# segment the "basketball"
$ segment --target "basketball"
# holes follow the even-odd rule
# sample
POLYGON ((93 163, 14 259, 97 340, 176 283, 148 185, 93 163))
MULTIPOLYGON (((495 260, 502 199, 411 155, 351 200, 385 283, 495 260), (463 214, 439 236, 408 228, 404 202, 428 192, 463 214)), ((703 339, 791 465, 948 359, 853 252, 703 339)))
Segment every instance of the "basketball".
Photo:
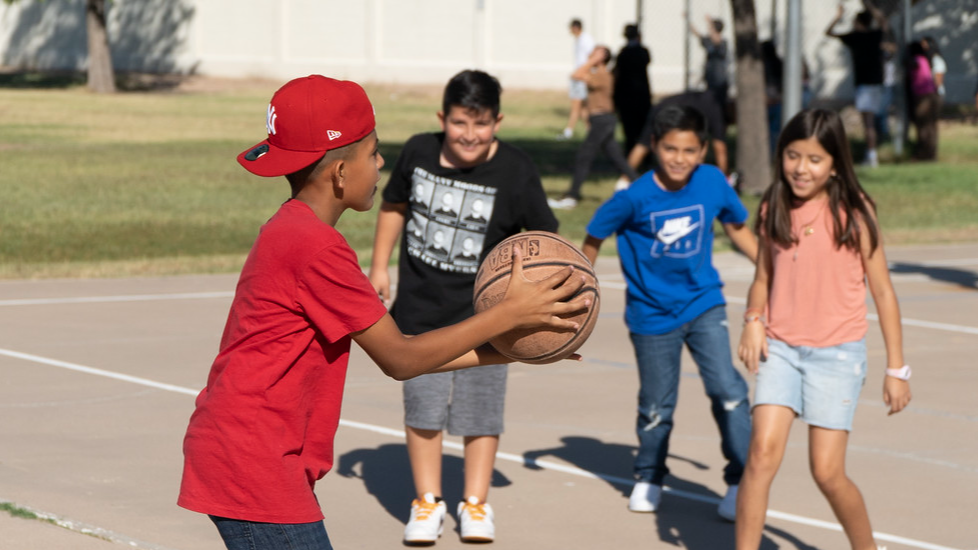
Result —
POLYGON ((599 312, 599 291, 597 278, 587 257, 574 245, 557 234, 541 231, 527 231, 507 238, 492 249, 481 264, 476 276, 474 288, 474 309, 478 313, 491 307, 504 299, 511 275, 513 246, 519 246, 522 253, 524 275, 528 280, 537 281, 542 280, 568 265, 573 266, 576 274, 584 274, 585 284, 571 299, 584 295, 590 296, 591 304, 587 309, 565 317, 578 323, 578 331, 562 331, 546 328, 516 329, 489 341, 498 352, 514 360, 534 364, 546 364, 570 357, 586 340, 595 326, 599 312))

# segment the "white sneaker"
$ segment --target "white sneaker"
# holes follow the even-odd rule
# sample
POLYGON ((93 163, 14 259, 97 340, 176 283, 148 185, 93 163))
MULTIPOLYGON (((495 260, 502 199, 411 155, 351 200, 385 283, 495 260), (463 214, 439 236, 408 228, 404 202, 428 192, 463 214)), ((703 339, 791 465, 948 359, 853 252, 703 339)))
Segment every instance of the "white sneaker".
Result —
POLYGON ((553 209, 558 209, 567 210, 572 209, 576 207, 578 203, 577 199, 570 197, 565 197, 561 199, 548 198, 548 205, 553 209))
POLYGON ((732 485, 728 487, 725 495, 718 506, 717 513, 723 518, 729 521, 735 521, 736 513, 736 505, 738 489, 738 485, 732 485))
POLYGON ((624 176, 620 176, 615 185, 614 190, 617 191, 628 189, 631 183, 631 182, 628 178, 624 176))
POLYGON ((877 153, 875 150, 869 150, 866 155, 865 162, 864 160, 863 165, 868 167, 875 168, 879 165, 877 153))
POLYGON ((437 500, 432 493, 426 493, 421 500, 417 499, 413 500, 409 520, 405 527, 404 534, 404 542, 413 544, 420 543, 435 543, 442 532, 447 509, 444 501, 437 500))
POLYGON ((493 508, 487 503, 480 504, 478 497, 472 496, 465 501, 458 504, 458 514, 460 525, 461 541, 466 542, 493 542, 495 534, 493 508))
POLYGON ((660 504, 662 493, 662 486, 644 481, 638 481, 634 486, 629 501, 629 510, 635 512, 653 512, 657 510, 660 504))

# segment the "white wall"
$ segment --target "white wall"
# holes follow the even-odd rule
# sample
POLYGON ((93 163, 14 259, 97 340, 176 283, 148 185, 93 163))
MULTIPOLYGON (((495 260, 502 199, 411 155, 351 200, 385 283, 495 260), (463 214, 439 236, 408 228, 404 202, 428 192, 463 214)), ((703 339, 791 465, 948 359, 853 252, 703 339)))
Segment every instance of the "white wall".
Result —
MULTIPOLYGON (((498 77, 505 87, 565 89, 571 66, 572 38, 568 31, 569 20, 579 17, 592 37, 616 51, 625 43, 621 35, 624 25, 635 20, 637 0, 115 0, 111 2, 109 27, 115 63, 119 69, 208 74, 233 77, 250 76, 284 80, 314 72, 367 82, 440 84, 463 68, 482 68, 498 77)), ((0 64, 20 68, 85 68, 84 0, 21 1, 10 6, 0 3, 0 64)), ((654 94, 663 95, 682 91, 685 82, 699 88, 704 50, 686 32, 683 14, 687 0, 643 0, 642 33, 654 59, 650 71, 654 94)), ((949 101, 971 101, 976 87, 976 0, 925 0, 915 5, 916 33, 938 36, 951 70, 948 77, 949 101)), ((849 57, 839 41, 823 36, 824 28, 835 15, 836 1, 803 1, 803 45, 817 95, 844 99, 852 96, 849 57)), ((730 0, 689 0, 691 18, 698 29, 705 30, 704 15, 721 16, 733 55, 730 0)), ((778 6, 776 19, 784 29, 784 0, 755 0, 761 41, 771 36, 772 6, 778 6)), ((861 7, 861 0, 845 0, 847 23, 861 7)), ((785 36, 775 36, 780 45, 785 36)))

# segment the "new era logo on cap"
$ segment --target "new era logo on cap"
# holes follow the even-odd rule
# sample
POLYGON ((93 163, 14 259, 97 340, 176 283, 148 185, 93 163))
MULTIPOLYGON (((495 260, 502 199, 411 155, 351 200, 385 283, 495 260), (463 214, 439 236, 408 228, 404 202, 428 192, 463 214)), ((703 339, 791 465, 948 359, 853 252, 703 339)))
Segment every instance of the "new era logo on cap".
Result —
POLYGON ((268 138, 238 155, 238 162, 249 171, 261 176, 278 176, 293 173, 319 160, 326 151, 342 147, 358 141, 375 129, 374 109, 364 90, 354 82, 337 80, 318 75, 291 80, 276 92, 269 103, 266 115, 268 138))

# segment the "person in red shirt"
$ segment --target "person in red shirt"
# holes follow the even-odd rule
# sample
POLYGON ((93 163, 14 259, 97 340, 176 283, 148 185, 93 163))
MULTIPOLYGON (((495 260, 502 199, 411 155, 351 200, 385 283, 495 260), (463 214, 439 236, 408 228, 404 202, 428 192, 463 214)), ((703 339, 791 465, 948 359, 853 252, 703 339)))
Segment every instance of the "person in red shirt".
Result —
POLYGON ((484 343, 516 327, 546 326, 571 331, 576 325, 558 317, 586 306, 584 300, 568 300, 584 281, 567 269, 536 283, 523 278, 519 250, 514 256, 512 281, 501 304, 457 324, 411 337, 403 336, 360 267, 355 253, 334 226, 345 210, 370 211, 384 161, 379 153, 373 108, 364 90, 357 83, 313 75, 290 81, 273 95, 267 111, 268 138, 238 155, 238 162, 254 175, 287 177, 292 195, 262 228, 242 269, 218 353, 192 415, 184 441, 185 461, 178 506, 209 515, 229 549, 332 549, 313 487, 333 466, 333 450, 351 341, 355 341, 386 374, 400 381, 427 373, 509 361, 484 343))

